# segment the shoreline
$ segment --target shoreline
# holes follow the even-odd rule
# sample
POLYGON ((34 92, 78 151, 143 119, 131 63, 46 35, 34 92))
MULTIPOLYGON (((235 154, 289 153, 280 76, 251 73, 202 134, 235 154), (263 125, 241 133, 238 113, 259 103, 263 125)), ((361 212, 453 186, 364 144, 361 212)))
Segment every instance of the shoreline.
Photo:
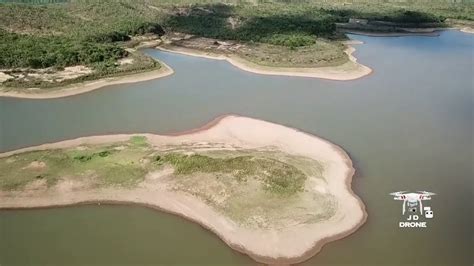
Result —
POLYGON ((458 28, 455 28, 464 33, 474 34, 474 28, 468 27, 462 27, 458 28))
POLYGON ((126 74, 122 76, 111 77, 77 83, 61 87, 43 90, 51 90, 46 92, 37 93, 31 88, 26 88, 23 90, 32 90, 31 93, 8 91, 2 91, 0 88, 0 97, 11 98, 38 99, 48 99, 68 97, 85 93, 92 91, 111 85, 115 85, 132 83, 156 79, 168 76, 173 74, 174 70, 162 61, 159 62, 161 66, 159 69, 148 71, 132 74, 126 74))
POLYGON ((399 37, 414 36, 435 37, 439 36, 442 31, 454 30, 459 31, 465 33, 474 34, 474 29, 470 27, 454 26, 455 27, 439 28, 404 28, 407 32, 386 32, 368 31, 353 29, 341 29, 341 32, 348 34, 359 35, 363 36, 376 37, 399 37))
POLYGON ((314 148, 319 146, 332 161, 328 171, 332 178, 328 180, 331 192, 338 196, 340 207, 332 218, 319 224, 305 224, 282 232, 262 229, 251 229, 239 226, 204 203, 194 197, 174 192, 162 191, 158 193, 141 188, 129 190, 113 189, 103 189, 86 193, 80 197, 49 196, 38 199, 26 199, 26 203, 16 199, 8 201, 8 197, 0 202, 0 209, 17 209, 58 207, 82 204, 104 203, 123 204, 134 204, 156 209, 177 215, 197 223, 214 233, 230 247, 251 257, 258 262, 273 264, 302 262, 317 254, 326 243, 343 238, 353 233, 365 223, 367 216, 364 204, 351 188, 352 178, 355 170, 347 153, 340 147, 316 136, 295 129, 265 121, 233 115, 227 115, 216 118, 197 130, 193 130, 171 135, 132 134, 86 137, 54 143, 46 144, 0 153, 0 158, 32 150, 57 149, 85 144, 108 143, 125 140, 134 135, 146 136, 151 144, 170 143, 188 141, 227 141, 223 143, 242 144, 243 139, 248 142, 244 146, 258 146, 274 144, 285 151, 310 156, 322 156, 315 153, 314 148), (272 142, 268 143, 267 135, 276 132, 272 142), (281 142, 280 137, 289 140, 287 144, 281 142), (297 242, 295 236, 304 240, 297 242), (294 243, 302 243, 298 248, 294 243), (258 140, 253 139, 254 134, 258 140))
POLYGON ((402 32, 380 32, 374 31, 354 30, 350 30, 348 29, 342 30, 343 33, 348 34, 359 35, 363 36, 376 37, 398 37, 417 36, 432 37, 436 37, 440 35, 439 31, 447 30, 443 28, 440 29, 432 29, 432 31, 424 31, 402 32))
POLYGON ((224 60, 241 70, 257 74, 268 75, 302 77, 326 79, 329 80, 346 81, 358 79, 366 76, 372 73, 372 69, 364 65, 357 62, 357 58, 352 55, 356 50, 352 45, 362 44, 362 42, 356 41, 347 41, 343 43, 348 47, 344 51, 348 56, 349 60, 343 64, 336 66, 315 67, 311 68, 307 67, 276 67, 260 65, 247 60, 237 55, 229 54, 220 54, 172 45, 168 45, 167 47, 159 46, 155 47, 155 49, 167 52, 216 60, 224 60))

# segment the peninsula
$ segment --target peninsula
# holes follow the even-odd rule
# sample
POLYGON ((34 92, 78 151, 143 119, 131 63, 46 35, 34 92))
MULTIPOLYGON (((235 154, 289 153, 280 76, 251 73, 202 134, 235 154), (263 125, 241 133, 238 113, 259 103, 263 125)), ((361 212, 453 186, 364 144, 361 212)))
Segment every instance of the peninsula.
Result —
POLYGON ((231 247, 246 254, 262 263, 293 263, 300 262, 316 254, 325 243, 342 238, 352 233, 365 222, 366 214, 364 205, 351 189, 351 182, 354 171, 350 158, 341 148, 327 141, 288 127, 250 118, 235 116, 224 116, 212 122, 203 128, 178 135, 169 136, 144 134, 87 137, 17 150, 0 154, 0 209, 50 207, 89 203, 139 204, 176 214, 198 223, 216 234, 231 247))
POLYGON ((258 74, 269 75, 307 77, 334 80, 351 80, 360 78, 370 74, 372 69, 357 62, 357 59, 351 54, 356 50, 352 45, 362 44, 362 42, 352 41, 348 41, 341 43, 347 47, 343 50, 349 60, 341 64, 313 67, 309 66, 305 67, 301 66, 297 67, 288 64, 281 66, 276 66, 266 65, 260 62, 254 62, 255 60, 250 56, 235 51, 229 52, 234 44, 224 43, 202 38, 201 41, 196 41, 201 43, 200 48, 189 48, 176 42, 158 46, 155 48, 163 51, 218 60, 225 60, 236 67, 242 70, 258 74), (208 46, 202 44, 201 42, 208 43, 208 46))
POLYGON ((55 87, 47 89, 43 89, 36 87, 26 88, 20 89, 8 87, 0 89, 0 97, 36 99, 46 99, 59 98, 71 96, 89 92, 95 90, 111 85, 132 83, 150 80, 165 77, 173 74, 174 72, 172 68, 171 68, 163 62, 159 62, 160 66, 155 69, 136 73, 129 73, 125 75, 115 75, 108 77, 103 77, 97 80, 90 80, 77 83, 73 83, 59 87, 55 87))

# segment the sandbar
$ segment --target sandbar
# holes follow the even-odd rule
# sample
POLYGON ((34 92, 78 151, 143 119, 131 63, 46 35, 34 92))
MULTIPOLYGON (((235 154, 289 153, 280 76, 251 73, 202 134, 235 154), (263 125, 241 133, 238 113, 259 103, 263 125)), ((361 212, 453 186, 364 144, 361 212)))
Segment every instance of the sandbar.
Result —
MULTIPOLYGON (((133 188, 111 187, 96 189, 81 189, 65 182, 56 188, 43 191, 15 192, 0 190, 0 209, 33 208, 40 208, 89 203, 102 203, 135 204, 142 205, 178 215, 197 223, 213 232, 232 248, 248 255, 259 262, 273 264, 296 263, 304 261, 319 252, 324 244, 348 236, 357 230, 366 220, 367 215, 363 201, 351 190, 351 182, 355 170, 347 153, 340 147, 316 136, 278 124, 241 116, 228 115, 219 118, 198 130, 172 135, 135 134, 129 135, 110 135, 85 137, 16 150, 0 154, 0 158, 15 160, 11 156, 18 156, 26 152, 80 147, 126 141, 133 137, 144 137, 155 147, 162 147, 172 145, 206 145, 214 143, 231 150, 237 148, 246 150, 271 148, 289 155, 302 157, 324 163, 323 182, 310 178, 306 181, 303 193, 310 194, 324 187, 326 193, 335 199, 335 212, 327 219, 285 225, 277 228, 244 226, 227 216, 191 193, 186 193, 162 186, 160 176, 133 188), (318 185, 312 181, 319 181, 318 185)), ((23 169, 47 167, 44 163, 37 162, 26 165, 23 169)))

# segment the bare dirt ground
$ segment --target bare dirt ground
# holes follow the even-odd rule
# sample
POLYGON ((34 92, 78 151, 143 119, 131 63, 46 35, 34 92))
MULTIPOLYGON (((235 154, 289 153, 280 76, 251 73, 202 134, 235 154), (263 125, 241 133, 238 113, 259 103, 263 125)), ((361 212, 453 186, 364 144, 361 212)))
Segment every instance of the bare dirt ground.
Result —
MULTIPOLYGON (((2 75, 6 75, 13 79, 27 81, 41 81, 50 82, 50 83, 73 79, 89 74, 94 71, 89 67, 79 65, 77 66, 65 67, 64 69, 58 70, 50 68, 40 69, 18 69, 0 70, 0 78, 2 75)), ((2 82, 7 80, 9 78, 3 78, 2 82)))
MULTIPOLYGON (((43 99, 67 97, 70 96, 84 93, 104 87, 109 85, 131 83, 154 79, 168 76, 173 74, 174 72, 171 68, 162 62, 160 62, 161 66, 159 69, 145 72, 114 77, 104 78, 97 80, 83 82, 50 89, 42 89, 33 87, 29 88, 21 89, 5 87, 2 88, 0 83, 0 97, 26 98, 35 99, 43 99)), ((131 59, 126 59, 120 63, 124 67, 126 67, 132 63, 131 59)))

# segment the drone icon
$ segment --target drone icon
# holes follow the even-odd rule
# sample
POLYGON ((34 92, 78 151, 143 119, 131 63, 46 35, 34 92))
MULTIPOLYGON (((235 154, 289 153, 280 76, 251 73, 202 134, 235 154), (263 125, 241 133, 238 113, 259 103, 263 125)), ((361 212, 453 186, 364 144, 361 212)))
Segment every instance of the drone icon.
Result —
POLYGON ((403 201, 402 210, 402 214, 404 215, 406 211, 406 206, 408 206, 412 211, 416 211, 416 208, 419 204, 419 208, 420 214, 423 214, 423 206, 422 201, 427 200, 431 200, 431 196, 436 195, 435 193, 424 191, 419 191, 416 193, 405 193, 408 191, 398 191, 400 192, 394 192, 389 194, 393 196, 394 196, 394 200, 398 200, 403 201))

